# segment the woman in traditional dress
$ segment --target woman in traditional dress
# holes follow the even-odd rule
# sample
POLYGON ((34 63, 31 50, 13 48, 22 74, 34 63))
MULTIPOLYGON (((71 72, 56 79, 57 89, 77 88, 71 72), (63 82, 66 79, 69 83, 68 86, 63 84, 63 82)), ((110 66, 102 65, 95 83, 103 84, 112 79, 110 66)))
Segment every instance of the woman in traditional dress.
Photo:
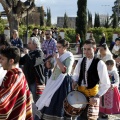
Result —
POLYGON ((104 116, 103 114, 102 118, 106 118, 109 116, 105 114, 108 114, 119 114, 120 112, 120 96, 118 88, 119 84, 119 75, 117 70, 114 66, 114 61, 112 60, 107 60, 106 63, 108 71, 109 76, 111 81, 111 86, 104 96, 102 96, 100 104, 100 112, 103 113, 104 113, 104 116))
POLYGON ((72 53, 66 50, 68 49, 69 43, 65 40, 59 40, 57 43, 58 54, 54 54, 55 61, 56 61, 54 69, 52 74, 50 78, 49 80, 48 78, 47 84, 44 91, 42 95, 38 100, 36 104, 36 107, 37 105, 39 111, 38 115, 40 119, 40 120, 44 119, 45 120, 63 120, 65 118, 69 120, 71 117, 66 114, 63 107, 63 102, 66 97, 68 93, 69 92, 71 91, 71 87, 70 86, 71 82, 69 78, 70 73, 71 75, 72 66, 74 62, 74 58, 72 53))
POLYGON ((113 58, 113 56, 111 52, 110 52, 106 43, 103 43, 103 44, 99 46, 99 50, 97 54, 97 57, 101 59, 105 62, 108 60, 114 59, 113 58))

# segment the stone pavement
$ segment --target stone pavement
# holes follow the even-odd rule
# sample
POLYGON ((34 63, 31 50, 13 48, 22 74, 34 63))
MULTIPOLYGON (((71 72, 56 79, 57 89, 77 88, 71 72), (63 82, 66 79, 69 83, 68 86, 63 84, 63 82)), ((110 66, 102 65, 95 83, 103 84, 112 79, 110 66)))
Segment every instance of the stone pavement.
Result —
POLYGON ((100 118, 97 120, 120 120, 120 114, 116 114, 118 115, 109 115, 108 119, 104 119, 100 118))

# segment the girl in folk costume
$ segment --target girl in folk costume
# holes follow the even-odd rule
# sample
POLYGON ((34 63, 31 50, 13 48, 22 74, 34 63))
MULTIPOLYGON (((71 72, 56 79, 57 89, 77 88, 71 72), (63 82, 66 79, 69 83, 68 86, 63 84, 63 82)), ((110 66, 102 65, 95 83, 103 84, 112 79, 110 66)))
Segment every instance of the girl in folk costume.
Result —
POLYGON ((37 108, 38 106, 39 113, 38 111, 37 115, 40 119, 40 120, 44 119, 45 120, 63 120, 64 118, 69 119, 70 119, 70 115, 69 117, 65 112, 63 108, 63 102, 66 97, 68 93, 69 92, 71 91, 70 87, 70 83, 71 83, 70 79, 68 79, 70 74, 71 74, 72 67, 74 60, 73 54, 72 53, 67 51, 67 48, 69 43, 65 40, 59 40, 57 43, 58 54, 54 54, 55 61, 56 61, 54 69, 52 74, 50 78, 51 79, 48 79, 47 83, 42 95, 38 100, 36 103, 37 108))
MULTIPOLYGON (((118 88, 119 84, 119 75, 117 70, 115 66, 114 65, 114 61, 112 60, 108 60, 107 62, 106 60, 107 70, 108 68, 108 73, 110 78, 111 84, 111 86, 104 96, 101 97, 100 108, 100 112, 106 114, 115 114, 120 113, 120 96, 118 88)), ((107 115, 103 115, 102 117, 108 117, 107 115)))

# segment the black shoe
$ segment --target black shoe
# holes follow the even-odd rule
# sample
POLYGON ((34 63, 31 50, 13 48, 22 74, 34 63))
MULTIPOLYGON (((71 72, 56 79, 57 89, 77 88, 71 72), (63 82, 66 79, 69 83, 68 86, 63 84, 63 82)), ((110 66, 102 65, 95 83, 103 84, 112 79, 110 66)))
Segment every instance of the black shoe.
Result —
POLYGON ((108 115, 105 114, 101 116, 101 118, 106 119, 108 118, 108 115))

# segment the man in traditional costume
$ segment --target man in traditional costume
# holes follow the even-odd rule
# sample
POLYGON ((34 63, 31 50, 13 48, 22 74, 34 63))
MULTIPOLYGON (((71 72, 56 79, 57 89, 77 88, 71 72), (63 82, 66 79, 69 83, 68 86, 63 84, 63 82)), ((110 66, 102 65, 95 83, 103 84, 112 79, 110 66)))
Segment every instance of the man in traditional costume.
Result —
POLYGON ((83 47, 84 49, 84 53, 86 57, 82 58, 79 59, 78 64, 77 64, 74 72, 72 77, 73 81, 73 89, 75 88, 78 83, 78 91, 82 92, 87 98, 89 103, 85 109, 81 114, 79 119, 77 120, 97 120, 99 112, 99 105, 100 97, 106 93, 110 86, 110 82, 109 77, 107 72, 107 68, 104 62, 98 58, 94 57, 94 53, 96 49, 96 45, 95 42, 86 40, 83 47))
POLYGON ((30 92, 28 88, 27 82, 23 73, 21 69, 16 67, 19 61, 20 55, 20 53, 19 48, 15 47, 9 47, 2 50, 1 51, 1 64, 4 70, 7 70, 7 72, 4 78, 0 87, 0 120, 33 120, 32 111, 32 105, 30 97, 30 92))

